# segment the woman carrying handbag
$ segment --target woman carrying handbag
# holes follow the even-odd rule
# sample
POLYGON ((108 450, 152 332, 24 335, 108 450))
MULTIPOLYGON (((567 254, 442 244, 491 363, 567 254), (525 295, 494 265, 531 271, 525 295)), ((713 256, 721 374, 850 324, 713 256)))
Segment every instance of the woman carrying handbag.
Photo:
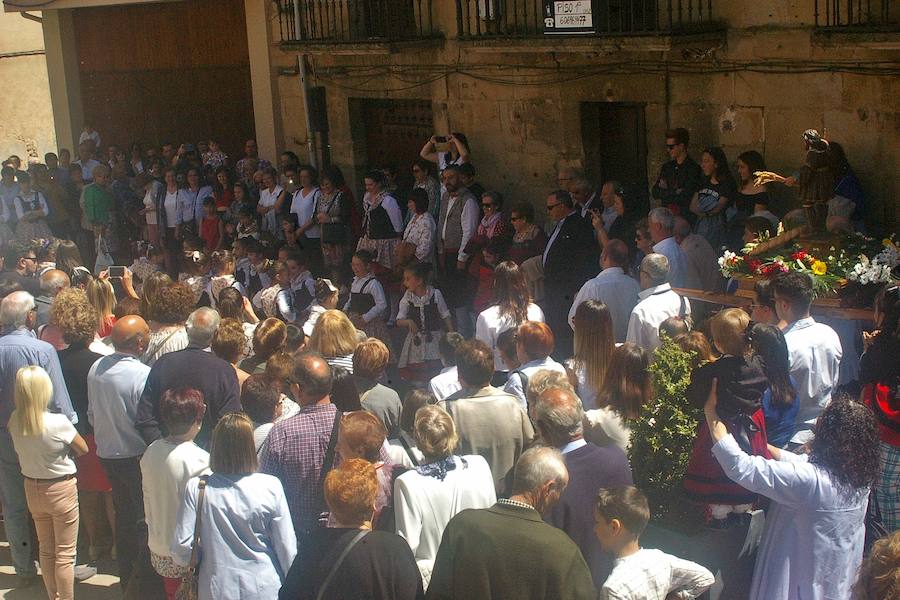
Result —
POLYGON ((296 538, 285 495, 280 481, 273 476, 257 473, 258 462, 253 439, 252 422, 245 414, 233 413, 223 417, 214 429, 210 457, 211 475, 205 480, 199 477, 188 482, 176 522, 172 558, 176 564, 190 568, 175 598, 203 600, 216 600, 228 598, 256 598, 263 600, 276 598, 284 577, 297 553, 296 538))

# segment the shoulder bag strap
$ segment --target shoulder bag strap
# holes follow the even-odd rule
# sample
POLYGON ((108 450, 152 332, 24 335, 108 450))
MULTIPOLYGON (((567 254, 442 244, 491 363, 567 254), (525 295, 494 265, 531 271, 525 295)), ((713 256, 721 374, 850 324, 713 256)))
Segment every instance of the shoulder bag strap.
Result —
POLYGON ((345 558, 356 544, 369 533, 369 530, 360 530, 350 541, 345 547, 334 563, 325 579, 320 586, 316 596, 316 600, 321 600, 324 596, 325 592, 345 558))
POLYGON ((409 444, 406 440, 402 432, 399 437, 399 440, 405 451, 412 463, 416 467, 420 466, 419 461, 416 457, 409 444))
POLYGON ((208 476, 201 476, 199 482, 199 492, 198 501, 196 509, 195 530, 192 545, 191 555, 188 567, 190 574, 194 574, 198 565, 198 552, 200 544, 200 532, 202 517, 202 510, 205 497, 205 492, 208 476))
POLYGON ((321 497, 323 493, 323 487, 325 478, 327 474, 331 469, 334 463, 335 453, 339 427, 342 414, 340 411, 336 411, 332 429, 322 467, 317 488, 320 501, 319 505, 321 506, 321 497))

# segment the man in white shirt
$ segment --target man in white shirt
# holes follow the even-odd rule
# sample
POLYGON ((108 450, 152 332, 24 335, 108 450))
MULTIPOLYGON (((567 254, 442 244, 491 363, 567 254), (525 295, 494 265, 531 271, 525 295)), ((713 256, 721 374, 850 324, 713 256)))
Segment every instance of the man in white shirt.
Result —
POLYGON ((438 347, 443 367, 442 371, 430 381, 429 388, 436 401, 441 401, 461 389, 456 365, 458 348, 464 341, 463 336, 457 332, 448 332, 443 334, 439 342, 438 347))
POLYGON ((688 267, 686 257, 673 235, 674 225, 674 216, 668 208, 658 207, 651 210, 648 215, 649 226, 651 238, 654 244, 651 250, 655 253, 664 255, 668 259, 669 267, 669 283, 675 287, 685 287, 688 267))
POLYGON ((102 164, 92 157, 91 144, 88 142, 84 142, 79 145, 78 149, 79 159, 73 163, 79 166, 82 171, 82 178, 85 184, 93 183, 93 169, 102 164))
POLYGON ((442 275, 444 295, 449 307, 454 310, 458 329, 465 337, 471 337, 474 323, 471 315, 470 306, 474 289, 474 283, 467 271, 470 257, 465 251, 468 242, 476 233, 480 215, 480 208, 475 198, 460 182, 460 168, 450 164, 442 174, 445 190, 442 196, 440 216, 438 227, 438 264, 442 275))
POLYGON ((577 179, 573 185, 572 197, 582 217, 586 219, 590 222, 591 218, 590 210, 593 208, 599 208, 599 204, 596 192, 590 182, 585 179, 577 179))
POLYGON ((634 343, 651 353, 661 344, 658 331, 660 324, 671 316, 683 317, 691 313, 690 303, 687 299, 674 292, 668 282, 669 274, 669 263, 667 257, 653 253, 644 257, 640 266, 640 284, 642 291, 638 294, 639 302, 632 311, 627 330, 626 341, 634 343))
POLYGON ((704 237, 691 232, 691 224, 683 217, 677 216, 674 222, 674 237, 687 260, 687 271, 684 287, 712 292, 719 291, 725 282, 718 268, 718 257, 716 252, 704 237))
POLYGON ((613 238, 606 245, 601 254, 601 265, 603 269, 598 275, 584 284, 576 296, 569 312, 568 319, 570 326, 574 330, 574 316, 579 304, 589 300, 597 300, 603 302, 609 310, 613 325, 616 343, 625 341, 628 323, 631 313, 638 301, 639 283, 625 272, 629 265, 629 252, 625 242, 613 238))
POLYGON ((814 295, 811 278, 804 273, 791 272, 778 275, 772 282, 776 311, 779 317, 787 324, 783 331, 789 354, 791 374, 797 388, 799 405, 796 420, 796 430, 790 444, 799 445, 813 439, 812 429, 818 417, 830 401, 832 393, 838 382, 842 352, 842 348, 838 335, 831 327, 815 321, 809 314, 810 306, 814 295))
POLYGON ((148 446, 135 426, 138 406, 150 369, 139 358, 145 350, 149 339, 149 327, 140 316, 130 315, 117 320, 110 335, 116 352, 95 362, 87 375, 88 417, 94 429, 98 457, 110 481, 116 516, 115 534, 120 578, 124 589, 127 585, 136 563, 139 549, 146 543, 147 535, 144 513, 140 459, 148 446))

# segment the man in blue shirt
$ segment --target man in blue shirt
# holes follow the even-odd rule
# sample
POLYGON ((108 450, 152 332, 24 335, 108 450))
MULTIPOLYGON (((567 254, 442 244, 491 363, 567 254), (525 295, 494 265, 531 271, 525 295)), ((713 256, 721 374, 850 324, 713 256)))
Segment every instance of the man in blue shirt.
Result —
POLYGON ((95 361, 87 376, 88 417, 94 429, 98 457, 110 481, 116 516, 116 542, 120 580, 123 589, 127 587, 140 549, 147 539, 143 499, 140 460, 147 447, 135 425, 138 404, 141 398, 150 369, 139 360, 148 345, 149 329, 144 319, 134 314, 117 320, 110 334, 116 353, 95 361))
POLYGON ((3 334, 0 338, 0 501, 3 507, 6 532, 17 576, 22 584, 29 584, 36 576, 35 564, 31 557, 31 537, 23 479, 17 455, 7 427, 11 413, 15 408, 14 396, 16 375, 20 368, 31 365, 40 366, 49 374, 53 388, 49 409, 67 416, 74 425, 78 420, 70 399, 55 348, 48 343, 37 339, 32 331, 37 317, 34 297, 26 291, 18 291, 10 294, 0 302, 0 326, 3 334))

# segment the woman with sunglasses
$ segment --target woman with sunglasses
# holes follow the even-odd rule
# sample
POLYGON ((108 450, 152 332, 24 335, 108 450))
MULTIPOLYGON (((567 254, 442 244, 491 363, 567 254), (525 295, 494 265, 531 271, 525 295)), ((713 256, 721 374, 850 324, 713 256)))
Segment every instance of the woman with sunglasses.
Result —
POLYGON ((547 234, 534 223, 535 215, 534 207, 529 202, 521 202, 513 206, 510 213, 510 222, 513 228, 513 234, 510 247, 506 258, 520 265, 526 260, 535 256, 541 255, 547 243, 547 234))

